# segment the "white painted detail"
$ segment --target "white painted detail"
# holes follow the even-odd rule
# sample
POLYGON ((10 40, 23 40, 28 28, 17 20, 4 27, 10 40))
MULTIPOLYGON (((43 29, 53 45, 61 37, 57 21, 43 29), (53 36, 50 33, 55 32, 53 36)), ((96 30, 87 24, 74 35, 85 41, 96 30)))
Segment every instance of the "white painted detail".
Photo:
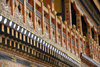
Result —
POLYGON ((2 21, 2 16, 0 16, 0 21, 2 21))
POLYGON ((13 28, 17 27, 16 26, 16 24, 14 24, 13 28))
POLYGON ((17 32, 20 28, 20 27, 19 25, 17 28, 17 32))
POLYGON ((22 33, 24 29, 22 27, 21 32, 22 33))
POLYGON ((8 23, 7 22, 7 19, 5 17, 4 24, 8 23))
POLYGON ((12 21, 10 21, 9 26, 12 26, 12 21))

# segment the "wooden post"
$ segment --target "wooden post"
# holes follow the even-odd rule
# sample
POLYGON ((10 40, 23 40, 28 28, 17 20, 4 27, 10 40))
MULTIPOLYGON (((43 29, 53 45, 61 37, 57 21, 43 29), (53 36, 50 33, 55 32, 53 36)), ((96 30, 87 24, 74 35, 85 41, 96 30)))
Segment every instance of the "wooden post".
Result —
POLYGON ((11 10, 11 15, 13 15, 13 11, 15 7, 14 6, 14 1, 12 0, 10 0, 11 10))
POLYGON ((48 11, 48 16, 47 17, 49 21, 49 37, 51 40, 51 14, 50 5, 47 5, 48 11))
POLYGON ((67 30, 68 26, 67 28, 67 23, 68 22, 64 21, 65 28, 66 32, 65 30, 66 37, 65 38, 66 50, 68 49, 67 45, 68 47, 67 41, 68 31, 67 30))
POLYGON ((32 17, 34 18, 32 18, 34 30, 36 26, 36 5, 35 0, 33 0, 33 5, 32 3, 33 8, 32 17))

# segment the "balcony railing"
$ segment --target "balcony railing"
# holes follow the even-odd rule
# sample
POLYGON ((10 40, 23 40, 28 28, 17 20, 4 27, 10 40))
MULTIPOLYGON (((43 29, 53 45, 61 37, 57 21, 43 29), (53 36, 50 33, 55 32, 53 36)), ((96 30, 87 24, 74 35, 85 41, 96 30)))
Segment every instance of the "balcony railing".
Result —
MULTIPOLYGON (((73 39, 66 35, 63 31, 63 34, 59 34, 59 35, 63 35, 65 37, 67 36, 67 38, 69 43, 68 44, 70 45, 73 43, 75 44, 75 41, 71 39, 73 39), (69 42, 72 42, 72 43, 69 42), (71 41, 72 40, 72 41, 71 41)), ((35 30, 41 34, 42 34, 42 29, 41 26, 38 25, 36 25, 36 29, 35 30)), ((27 20, 26 22, 27 22, 28 25, 33 28, 33 24, 34 22, 27 18, 26 20, 27 20)), ((23 15, 19 13, 16 13, 15 16, 16 18, 19 18, 20 20, 23 20, 23 15)), ((41 17, 42 17, 42 13, 39 12, 38 10, 36 10, 36 14, 37 14, 36 17, 38 17, 41 20, 41 17), (39 15, 37 16, 37 15, 39 15)), ((56 38, 55 38, 57 35, 55 35, 55 34, 51 35, 51 39, 54 43, 56 38)), ((44 34, 45 35, 49 37, 49 35, 50 35, 48 31, 45 31, 44 34)), ((33 7, 27 3, 26 5, 28 8, 33 9, 33 7)), ((61 45, 61 39, 60 39, 57 37, 58 38, 57 44, 61 45)), ((51 27, 53 27, 55 32, 55 29, 56 28, 55 25, 53 23, 51 23, 51 27)), ((46 21, 49 24, 49 20, 46 17, 44 17, 44 21, 46 21)), ((9 11, 11 12, 11 8, 8 8, 5 10, 7 13, 9 11)), ((61 33, 61 30, 59 28, 57 28, 57 32, 56 33, 61 33)), ((78 39, 79 41, 78 42, 85 46, 85 43, 84 43, 78 39), (80 41, 80 42, 79 42, 80 41)), ((63 45, 64 48, 66 48, 66 45, 68 45, 65 43, 63 45)), ((57 23, 60 23, 60 20, 59 19, 56 20, 57 21, 57 23)), ((53 19, 55 19, 55 17, 52 12, 52 14, 53 19)), ((68 46, 68 50, 71 51, 70 46, 68 46)), ((80 48, 78 47, 78 43, 76 43, 76 46, 77 48, 80 48)), ((70 32, 67 31, 70 34, 70 36, 72 36, 72 34, 70 34, 70 32)), ((71 31, 71 29, 68 28, 69 31, 71 31)), ((72 53, 74 53, 75 54, 75 52, 73 52, 73 50, 72 50, 72 53)), ((38 21, 36 21, 36 24, 38 23, 38 21)), ((85 47, 82 49, 85 50, 85 47)), ((76 55, 78 55, 78 53, 76 53, 76 55)), ((3 7, 3 9, 5 8, 3 7)), ((22 1, 22 0, 19 1, 22 1)), ((85 38, 82 38, 85 39, 85 38)), ((23 25, 23 26, 25 26, 23 25)), ((5 6, 5 5, 4 5, 5 6)), ((8 7, 9 7, 9 6, 8 7)), ((45 7, 46 8, 46 7, 45 7)), ((40 21, 41 22, 41 21, 40 21)), ((79 34, 80 35, 80 34, 79 34)), ((75 35, 76 36, 76 35, 75 35)), ((82 52, 82 51, 81 51, 82 52)))

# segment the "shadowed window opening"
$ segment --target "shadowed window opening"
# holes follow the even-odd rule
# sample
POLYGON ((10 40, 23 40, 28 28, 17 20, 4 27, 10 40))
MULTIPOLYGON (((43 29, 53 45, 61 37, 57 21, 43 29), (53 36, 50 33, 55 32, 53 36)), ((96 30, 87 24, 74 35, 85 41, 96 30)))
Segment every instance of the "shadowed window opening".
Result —
POLYGON ((46 30, 48 30, 47 24, 46 26, 46 30))
POLYGON ((18 9, 21 14, 21 8, 19 3, 18 8, 18 9))
POLYGON ((92 29, 91 28, 92 36, 93 40, 94 38, 94 33, 92 29))
POLYGON ((41 24, 39 19, 38 22, 39 26, 41 24))
MULTIPOLYGON (((72 4, 71 3, 71 8, 72 20, 72 26, 73 24, 76 25, 76 12, 72 4)), ((68 18, 67 17, 67 19, 68 19, 68 18)))
POLYGON ((86 36, 87 32, 87 24, 86 24, 83 16, 81 16, 82 26, 83 35, 86 36))
POLYGON ((100 45, 100 34, 98 37, 99 47, 100 45))
POLYGON ((29 12, 29 17, 31 20, 31 14, 29 12))
POLYGON ((8 4, 9 0, 6 0, 6 4, 8 4))

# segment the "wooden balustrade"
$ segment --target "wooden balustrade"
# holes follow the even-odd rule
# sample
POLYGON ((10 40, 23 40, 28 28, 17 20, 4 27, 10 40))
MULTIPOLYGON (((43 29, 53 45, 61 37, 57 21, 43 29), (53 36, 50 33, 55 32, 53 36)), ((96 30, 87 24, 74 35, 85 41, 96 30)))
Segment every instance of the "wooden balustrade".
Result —
MULTIPOLYGON (((21 2, 20 4, 20 2, 16 0, 13 4, 13 7, 12 4, 10 7, 9 5, 9 9, 7 8, 6 7, 5 5, 4 5, 6 3, 2 3, 3 5, 4 6, 5 6, 4 8, 1 9, 4 9, 7 13, 8 11, 14 14, 12 15, 15 17, 16 17, 24 22, 23 19, 24 21, 23 17, 24 15, 26 20, 25 23, 27 23, 28 27, 31 27, 32 29, 37 31, 38 32, 40 33, 38 34, 43 34, 45 36, 49 39, 52 40, 53 43, 55 43, 55 42, 62 47, 66 48, 65 49, 79 57, 80 55, 80 53, 84 53, 85 55, 87 46, 86 43, 86 38, 82 35, 80 34, 78 30, 77 31, 74 25, 72 29, 70 25, 68 28, 67 23, 66 25, 63 21, 62 23, 62 19, 56 16, 56 12, 51 12, 51 10, 43 5, 43 2, 41 2, 37 0, 34 1, 36 2, 32 3, 35 5, 29 5, 29 7, 28 7, 23 9, 22 5, 23 6, 21 2), (26 10, 26 14, 25 15, 21 12, 24 12, 24 9, 26 10), (60 24, 60 28, 59 25, 56 24, 60 24), (32 8, 33 10, 30 9, 32 8)), ((97 46, 94 40, 93 41, 92 45, 90 49, 93 50, 93 56, 96 52, 96 57, 99 57, 97 58, 96 59, 100 58, 100 51, 97 46)), ((18 32, 16 32, 17 37, 16 35, 17 38, 18 36, 18 32)), ((28 49, 28 53, 30 53, 30 49, 28 49)), ((23 39, 25 39, 25 36, 23 36, 23 39)), ((27 47, 24 48, 27 50, 27 47)), ((95 60, 95 56, 93 57, 95 60)), ((29 3, 27 2, 26 2, 27 4, 29 3)), ((22 39, 22 37, 19 38, 22 39)), ((6 39, 5 43, 7 41, 6 39)), ((0 41, 1 43, 1 38, 0 41)), ((25 4, 24 6, 26 6, 25 4)), ((1 27, 3 27, 2 25, 1 27)), ((14 46, 16 46, 15 44, 14 46)), ((3 31, 3 28, 2 29, 3 31)), ((32 53, 33 55, 33 52, 32 53)), ((100 63, 100 60, 99 61, 100 63)))

